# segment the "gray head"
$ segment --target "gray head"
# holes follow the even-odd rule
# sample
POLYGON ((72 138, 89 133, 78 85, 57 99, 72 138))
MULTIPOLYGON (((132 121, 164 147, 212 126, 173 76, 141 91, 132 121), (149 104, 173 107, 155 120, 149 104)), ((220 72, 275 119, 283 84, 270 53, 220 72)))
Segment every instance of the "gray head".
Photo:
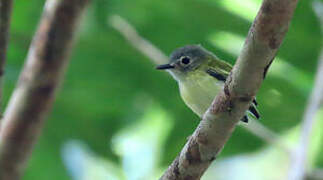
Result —
POLYGON ((199 45, 188 45, 177 49, 171 54, 170 58, 170 62, 167 64, 157 66, 156 69, 162 70, 167 69, 168 69, 175 73, 177 72, 181 72, 185 73, 186 72, 193 71, 196 69, 211 56, 211 53, 209 52, 201 46, 199 45))

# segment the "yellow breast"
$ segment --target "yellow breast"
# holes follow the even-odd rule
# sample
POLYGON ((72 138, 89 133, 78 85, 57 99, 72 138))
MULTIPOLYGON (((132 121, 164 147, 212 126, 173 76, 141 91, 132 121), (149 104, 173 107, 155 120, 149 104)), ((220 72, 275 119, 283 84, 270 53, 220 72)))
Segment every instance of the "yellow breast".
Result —
POLYGON ((186 78, 183 80, 179 82, 180 92, 182 98, 188 107, 190 107, 193 111, 194 112, 201 117, 202 117, 205 112, 211 104, 214 98, 219 91, 222 90, 224 83, 220 81, 206 73, 202 71, 198 72, 196 72, 188 74, 186 78))

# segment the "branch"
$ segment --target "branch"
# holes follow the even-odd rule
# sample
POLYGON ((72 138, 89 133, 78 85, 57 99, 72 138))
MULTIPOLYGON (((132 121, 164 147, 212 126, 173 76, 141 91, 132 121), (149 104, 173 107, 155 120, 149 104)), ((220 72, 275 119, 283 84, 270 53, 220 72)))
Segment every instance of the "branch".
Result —
POLYGON ((15 179, 19 179, 24 168, 26 162, 39 135, 43 125, 44 121, 47 116, 55 97, 56 90, 61 81, 68 62, 68 56, 78 22, 83 10, 90 0, 47 0, 44 10, 40 25, 31 45, 27 59, 21 74, 16 88, 14 91, 4 115, 3 123, 1 127, 0 136, 0 180, 15 179))
POLYGON ((310 140, 311 134, 315 120, 315 116, 320 106, 320 99, 322 98, 323 92, 323 50, 322 50, 315 80, 315 84, 306 109, 303 118, 301 134, 299 138, 299 142, 296 147, 295 151, 293 152, 291 161, 291 165, 289 169, 288 180, 303 180, 306 172, 306 166, 308 151, 310 140))
POLYGON ((232 71, 225 84, 224 90, 218 94, 197 128, 180 153, 161 178, 161 180, 199 179, 203 174, 210 164, 217 156, 231 135, 236 125, 250 105, 264 78, 268 69, 274 58, 288 29, 290 21, 298 0, 264 0, 256 18, 250 30, 240 55, 232 71))
MULTIPOLYGON (((291 163, 289 170, 288 177, 289 180, 300 180, 304 179, 306 172, 306 167, 308 151, 311 134, 312 129, 315 122, 315 116, 321 104, 321 101, 323 97, 323 80, 322 82, 323 76, 323 51, 322 49, 318 64, 318 67, 315 79, 314 87, 310 96, 307 107, 304 114, 299 142, 295 150, 292 154, 291 163)), ((321 22, 321 29, 323 33, 323 4, 317 1, 316 3, 313 3, 314 10, 316 10, 316 13, 321 22)))
POLYGON ((126 21, 118 15, 114 15, 109 17, 108 22, 111 26, 121 33, 131 44, 134 47, 140 52, 141 52, 146 56, 150 58, 155 64, 164 64, 168 62, 168 57, 160 50, 148 41, 140 36, 136 30, 126 21))
MULTIPOLYGON (((12 8, 12 0, 0 0, 0 113, 2 110, 1 111, 2 99, 2 90, 3 82, 4 68, 6 60, 7 51, 9 35, 10 20, 12 8)), ((0 118, 1 120, 1 116, 0 118)))

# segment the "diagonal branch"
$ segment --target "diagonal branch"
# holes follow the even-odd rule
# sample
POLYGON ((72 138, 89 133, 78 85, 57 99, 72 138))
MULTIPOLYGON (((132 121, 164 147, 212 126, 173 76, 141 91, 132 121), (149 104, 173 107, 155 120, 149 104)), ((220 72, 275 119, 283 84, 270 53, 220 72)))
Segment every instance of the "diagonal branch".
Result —
POLYGON ((250 30, 240 55, 232 71, 225 84, 224 90, 218 94, 197 128, 180 153, 160 179, 163 180, 199 179, 203 174, 222 149, 234 130, 235 126, 242 117, 256 94, 278 50, 288 29, 290 21, 298 0, 264 0, 255 20, 250 30))
POLYGON ((323 80, 322 82, 323 76, 323 50, 322 50, 319 63, 317 72, 315 80, 315 85, 311 95, 306 109, 304 115, 302 125, 301 132, 298 143, 295 150, 292 154, 291 159, 291 164, 289 169, 288 180, 301 180, 305 177, 306 173, 306 167, 308 151, 311 135, 312 130, 316 119, 315 118, 316 113, 319 109, 320 105, 320 100, 323 96, 323 80))
POLYGON ((164 64, 168 62, 168 57, 160 50, 153 45, 148 41, 140 36, 138 33, 135 28, 134 28, 128 23, 124 19, 117 15, 112 15, 114 16, 109 17, 108 21, 111 26, 121 33, 137 50, 141 52, 146 56, 150 58, 155 64, 164 64))
POLYGON ((15 179, 19 179, 24 168, 26 162, 41 130, 45 119, 49 111, 54 100, 57 87, 60 83, 68 62, 68 55, 70 50, 77 25, 80 17, 89 0, 47 0, 44 10, 40 25, 31 45, 27 59, 21 74, 16 88, 13 93, 8 106, 4 114, 3 122, 0 133, 0 180, 15 179))
MULTIPOLYGON (((303 119, 302 126, 300 134, 299 141, 294 152, 291 157, 291 163, 288 174, 288 180, 301 180, 305 178, 306 172, 306 167, 308 151, 310 140, 311 134, 315 121, 315 116, 320 107, 323 96, 323 51, 322 49, 318 64, 318 67, 312 92, 308 101, 308 104, 305 111, 303 119)), ((315 11, 320 21, 321 25, 321 30, 323 33, 323 3, 316 1, 313 5, 315 11)))
POLYGON ((11 0, 0 0, 0 113, 2 110, 2 106, 1 108, 2 102, 2 90, 3 82, 4 68, 6 60, 7 51, 9 35, 10 21, 11 17, 12 5, 13 1, 11 0))

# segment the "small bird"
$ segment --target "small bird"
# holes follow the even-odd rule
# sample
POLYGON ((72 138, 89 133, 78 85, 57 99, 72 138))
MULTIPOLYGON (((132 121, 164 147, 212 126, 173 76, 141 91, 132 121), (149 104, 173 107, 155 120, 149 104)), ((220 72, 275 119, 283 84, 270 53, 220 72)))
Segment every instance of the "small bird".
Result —
MULTIPOLYGON (((188 45, 177 49, 171 54, 169 63, 157 66, 156 69, 161 70, 168 70, 175 80, 178 82, 181 96, 184 101, 189 108, 201 118, 211 104, 216 95, 223 89, 224 83, 230 72, 232 68, 232 65, 220 59, 215 55, 204 48, 200 45, 188 45)), ((259 113, 256 107, 258 102, 254 99, 248 111, 256 118, 259 119, 260 117, 259 113)), ((248 116, 246 115, 240 120, 247 123, 248 121, 248 116)))

